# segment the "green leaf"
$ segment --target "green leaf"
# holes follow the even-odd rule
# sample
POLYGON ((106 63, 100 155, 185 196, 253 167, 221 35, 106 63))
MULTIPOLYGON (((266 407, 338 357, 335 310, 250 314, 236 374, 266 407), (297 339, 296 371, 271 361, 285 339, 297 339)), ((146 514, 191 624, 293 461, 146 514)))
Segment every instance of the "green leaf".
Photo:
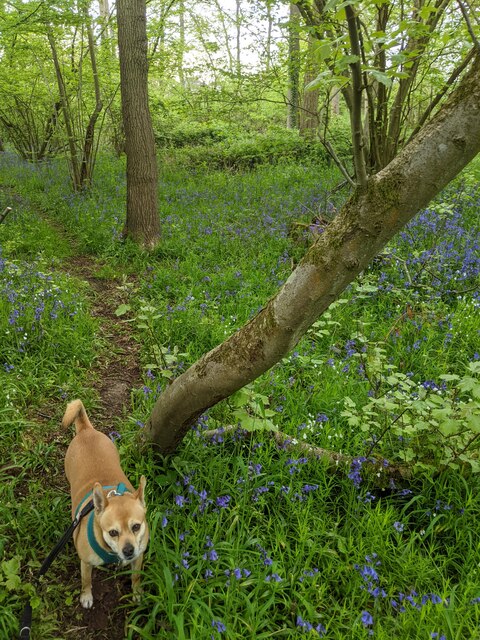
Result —
POLYGON ((376 81, 386 86, 386 87, 390 87, 392 84, 392 78, 387 75, 386 73, 373 69, 369 70, 368 69, 368 73, 375 78, 376 81))
POLYGON ((330 43, 328 42, 322 42, 322 44, 316 48, 315 52, 318 56, 319 62, 323 62, 332 55, 332 47, 330 43))
POLYGON ((5 577, 3 583, 7 590, 12 591, 17 590, 21 585, 21 579, 19 575, 20 565, 20 560, 17 556, 2 562, 1 565, 2 571, 5 577))
POLYGON ((459 424, 456 420, 452 419, 448 419, 439 424, 439 429, 442 434, 447 437, 452 435, 458 432, 459 424))
POLYGON ((418 14, 421 18, 423 20, 428 20, 429 17, 431 13, 435 13, 437 10, 437 8, 433 6, 429 5, 425 5, 419 10, 418 14))
POLYGON ((477 413, 471 413, 471 414, 467 416, 466 420, 469 427, 471 431, 475 433, 479 433, 480 431, 480 415, 477 413))
POLYGON ((131 310, 131 306, 127 304, 121 304, 114 312, 116 316, 120 316, 124 315, 130 311, 131 310))
POLYGON ((403 457, 406 462, 409 462, 413 460, 416 456, 415 452, 410 448, 408 448, 403 451, 403 457))

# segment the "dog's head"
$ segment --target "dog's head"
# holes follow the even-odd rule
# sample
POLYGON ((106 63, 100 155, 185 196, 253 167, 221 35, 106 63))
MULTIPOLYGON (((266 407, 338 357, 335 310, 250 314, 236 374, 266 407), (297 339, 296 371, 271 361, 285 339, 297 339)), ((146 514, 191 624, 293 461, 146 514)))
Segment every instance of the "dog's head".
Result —
POLYGON ((95 483, 93 490, 93 500, 96 519, 100 527, 104 541, 113 552, 125 563, 130 563, 146 550, 149 534, 146 518, 146 512, 144 494, 146 479, 142 476, 137 490, 132 493, 126 493, 120 496, 116 495, 109 498, 109 492, 103 488, 99 483, 95 483))

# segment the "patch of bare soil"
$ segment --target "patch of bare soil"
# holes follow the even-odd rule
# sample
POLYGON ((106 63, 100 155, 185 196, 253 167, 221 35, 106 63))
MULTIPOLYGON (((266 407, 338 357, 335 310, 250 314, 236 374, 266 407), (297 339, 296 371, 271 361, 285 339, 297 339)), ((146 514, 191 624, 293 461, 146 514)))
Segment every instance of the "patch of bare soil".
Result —
MULTIPOLYGON (((125 628, 126 613, 130 602, 131 588, 130 577, 116 568, 109 567, 104 569, 94 569, 93 576, 93 591, 94 603, 92 609, 84 609, 79 603, 79 590, 76 591, 73 604, 66 604, 61 614, 62 637, 83 640, 122 640, 126 637, 125 628)), ((69 562, 69 566, 65 567, 58 578, 68 584, 72 582, 72 575, 80 583, 80 577, 79 562, 75 562, 75 566, 69 562)))

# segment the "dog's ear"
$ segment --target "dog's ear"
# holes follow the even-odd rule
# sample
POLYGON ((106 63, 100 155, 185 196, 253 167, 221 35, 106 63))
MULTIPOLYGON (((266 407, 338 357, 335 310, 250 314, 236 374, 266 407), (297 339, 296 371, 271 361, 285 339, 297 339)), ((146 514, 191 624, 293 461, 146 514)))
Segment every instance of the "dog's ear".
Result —
POLYGON ((93 491, 93 501, 96 515, 101 515, 105 509, 107 505, 108 501, 104 491, 101 485, 97 482, 94 486, 93 491))
POLYGON ((145 507, 144 491, 145 489, 146 483, 146 479, 144 475, 142 475, 140 479, 139 487, 138 488, 134 494, 134 497, 139 500, 141 504, 145 507))

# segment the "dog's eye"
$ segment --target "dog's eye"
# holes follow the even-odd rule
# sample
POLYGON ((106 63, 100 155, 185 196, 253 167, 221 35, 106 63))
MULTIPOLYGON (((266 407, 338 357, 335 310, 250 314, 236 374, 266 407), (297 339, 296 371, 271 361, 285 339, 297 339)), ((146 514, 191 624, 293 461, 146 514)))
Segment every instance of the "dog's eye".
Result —
POLYGON ((111 537, 118 537, 119 534, 117 530, 113 529, 109 531, 110 538, 111 537))
POLYGON ((132 531, 133 533, 137 533, 140 530, 141 526, 139 523, 135 523, 137 524, 132 525, 132 531))

